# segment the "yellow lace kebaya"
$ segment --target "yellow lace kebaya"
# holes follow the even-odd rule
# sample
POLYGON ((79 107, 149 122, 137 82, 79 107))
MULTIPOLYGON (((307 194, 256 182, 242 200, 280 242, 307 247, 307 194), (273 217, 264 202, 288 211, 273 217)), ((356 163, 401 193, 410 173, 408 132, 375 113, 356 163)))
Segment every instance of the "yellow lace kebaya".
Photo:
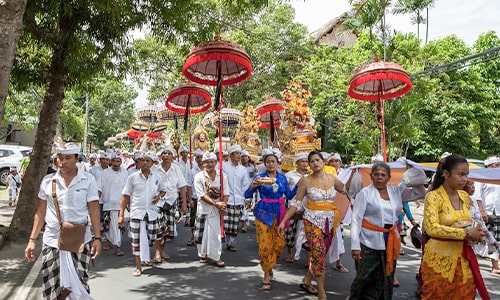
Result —
POLYGON ((426 243, 423 261, 437 273, 452 283, 459 258, 463 276, 463 284, 473 276, 467 260, 462 255, 466 234, 465 228, 452 227, 462 223, 470 224, 471 220, 469 195, 464 191, 458 191, 459 198, 462 203, 462 210, 455 210, 452 206, 448 196, 442 185, 439 188, 428 193, 425 199, 424 220, 424 228, 426 233, 431 239, 426 243), (433 237, 447 240, 441 240, 433 239, 433 237))

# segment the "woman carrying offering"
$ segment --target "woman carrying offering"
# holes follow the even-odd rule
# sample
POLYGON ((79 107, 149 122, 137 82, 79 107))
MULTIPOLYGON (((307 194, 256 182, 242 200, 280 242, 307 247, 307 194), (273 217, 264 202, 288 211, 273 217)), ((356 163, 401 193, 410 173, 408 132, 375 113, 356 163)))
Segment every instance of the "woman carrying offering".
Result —
POLYGON ((351 229, 351 241, 352 257, 355 261, 356 276, 351 286, 350 299, 391 299, 393 290, 394 274, 396 263, 400 250, 400 240, 397 231, 397 219, 402 207, 402 199, 410 201, 424 198, 426 190, 423 184, 415 185, 414 187, 392 186, 387 185, 391 177, 390 168, 386 163, 378 162, 372 166, 370 177, 371 176, 372 183, 360 191, 357 195, 353 210, 351 229))
POLYGON ((278 234, 278 225, 285 215, 286 211, 284 201, 284 196, 291 200, 296 194, 297 186, 291 191, 285 175, 277 171, 278 165, 279 151, 268 149, 262 150, 263 161, 266 168, 265 172, 256 175, 250 186, 245 192, 245 198, 251 198, 254 192, 258 190, 261 198, 254 208, 255 223, 259 248, 259 254, 261 267, 264 272, 263 284, 261 289, 268 292, 271 288, 270 282, 272 278, 272 270, 283 250, 285 243, 284 237, 278 234))
POLYGON ((424 219, 424 229, 429 239, 425 245, 425 250, 422 260, 421 271, 423 284, 422 289, 422 299, 475 299, 477 289, 482 299, 490 299, 479 270, 476 257, 470 245, 482 241, 482 237, 487 234, 479 226, 473 226, 471 219, 469 195, 463 189, 467 182, 469 167, 467 160, 460 155, 452 154, 444 159, 439 165, 436 172, 432 189, 425 198, 424 219))
POLYGON ((295 199, 278 228, 280 235, 284 235, 286 222, 295 214, 303 199, 307 196, 307 203, 304 214, 304 227, 308 244, 311 245, 311 256, 309 268, 300 287, 308 293, 318 295, 318 299, 327 299, 326 293, 324 288, 325 266, 326 256, 332 240, 340 223, 340 216, 337 207, 332 203, 337 191, 344 192, 345 190, 344 184, 335 176, 324 172, 324 161, 319 151, 311 151, 308 156, 309 165, 312 171, 311 175, 302 178, 299 182, 297 193, 295 199), (312 286, 311 281, 314 278, 319 286, 317 290, 312 286))

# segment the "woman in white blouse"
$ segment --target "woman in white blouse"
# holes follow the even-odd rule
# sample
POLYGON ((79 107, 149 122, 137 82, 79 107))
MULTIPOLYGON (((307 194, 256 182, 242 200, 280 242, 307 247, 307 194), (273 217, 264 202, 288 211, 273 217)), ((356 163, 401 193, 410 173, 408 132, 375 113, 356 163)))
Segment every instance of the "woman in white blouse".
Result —
POLYGON ((409 201, 424 198, 426 190, 422 184, 414 187, 392 186, 387 185, 391 177, 390 168, 387 164, 379 162, 373 165, 370 176, 373 183, 362 189, 357 196, 353 209, 351 228, 351 243, 352 257, 355 261, 356 275, 351 287, 350 299, 392 299, 394 276, 396 261, 400 251, 400 238, 397 232, 397 220, 402 208, 402 199, 409 201))

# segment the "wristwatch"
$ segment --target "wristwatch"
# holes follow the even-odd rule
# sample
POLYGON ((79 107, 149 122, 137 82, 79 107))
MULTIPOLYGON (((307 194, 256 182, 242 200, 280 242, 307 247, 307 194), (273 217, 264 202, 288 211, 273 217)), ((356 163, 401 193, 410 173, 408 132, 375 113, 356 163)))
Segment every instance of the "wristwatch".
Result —
POLYGON ((99 240, 101 243, 103 239, 103 237, 99 236, 95 236, 94 235, 93 240, 99 240))

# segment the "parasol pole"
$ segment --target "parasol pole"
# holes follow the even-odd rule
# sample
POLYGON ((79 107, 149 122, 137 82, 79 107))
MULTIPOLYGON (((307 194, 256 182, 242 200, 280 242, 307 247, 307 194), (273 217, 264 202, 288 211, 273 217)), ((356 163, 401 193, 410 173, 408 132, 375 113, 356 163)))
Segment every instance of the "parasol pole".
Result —
POLYGON ((379 91, 378 96, 379 94, 378 107, 381 118, 381 139, 382 147, 384 162, 387 162, 386 140, 385 131, 384 110, 384 101, 382 96, 383 92, 382 86, 382 82, 380 82, 379 85, 379 91))
MULTIPOLYGON (((222 65, 219 60, 217 63, 217 84, 215 104, 216 112, 217 110, 218 120, 219 150, 218 156, 219 160, 220 180, 220 200, 223 200, 224 195, 223 175, 224 177, 223 168, 222 160, 223 162, 222 135, 222 123, 221 112, 223 104, 223 100, 224 94, 222 82, 222 65)), ((220 232, 223 240, 225 236, 224 227, 224 215, 220 214, 220 232)))
POLYGON ((191 158, 192 150, 192 135, 191 137, 192 129, 192 123, 190 118, 189 123, 189 157, 190 165, 190 169, 192 169, 192 156, 191 158))

